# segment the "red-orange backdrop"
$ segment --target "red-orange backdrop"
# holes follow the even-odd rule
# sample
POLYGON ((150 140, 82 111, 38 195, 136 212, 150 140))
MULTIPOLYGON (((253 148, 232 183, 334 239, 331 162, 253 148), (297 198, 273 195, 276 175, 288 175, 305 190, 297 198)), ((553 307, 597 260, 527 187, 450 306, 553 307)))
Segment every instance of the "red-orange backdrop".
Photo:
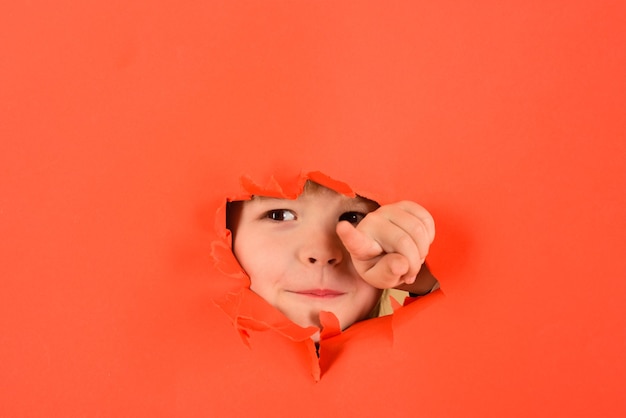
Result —
POLYGON ((352 416, 625 417, 626 363, 626 7, 623 2, 377 1, 66 1, 3 2, 0 15, 0 416, 15 416, 352 416), (269 332, 254 333, 247 349, 225 315, 211 301, 226 288, 209 255, 215 238, 215 211, 237 187, 243 173, 261 181, 271 174, 287 177, 315 169, 386 199, 410 198, 429 208, 437 221, 437 239, 428 259, 444 290, 404 309, 395 317, 393 345, 364 325, 348 334, 317 384, 295 345, 269 332))

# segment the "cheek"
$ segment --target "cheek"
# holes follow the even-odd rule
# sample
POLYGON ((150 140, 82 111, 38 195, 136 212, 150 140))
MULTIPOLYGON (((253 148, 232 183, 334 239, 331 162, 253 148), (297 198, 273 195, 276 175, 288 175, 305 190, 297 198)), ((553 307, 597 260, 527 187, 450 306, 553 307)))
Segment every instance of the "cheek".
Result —
POLYGON ((263 293, 264 288, 271 287, 270 278, 279 277, 277 267, 282 264, 279 262, 280 254, 280 248, 275 241, 266 239, 260 234, 247 234, 242 236, 238 236, 233 249, 235 255, 241 266, 251 279, 251 289, 259 293, 263 293))
POLYGON ((254 229, 242 228, 237 234, 234 241, 233 251, 241 265, 245 268, 250 268, 259 264, 260 259, 262 259, 267 247, 263 239, 263 235, 254 229))
POLYGON ((368 315, 370 312, 378 302, 380 299, 382 295, 382 290, 375 288, 371 288, 369 294, 369 298, 370 306, 369 304, 368 315))
POLYGON ((361 315, 368 315, 378 302, 382 294, 382 290, 376 288, 371 286, 364 282, 359 285, 358 296, 359 304, 361 307, 361 315))
POLYGON ((376 296, 381 294, 383 291, 373 286, 372 286, 359 277, 356 283, 357 292, 364 298, 376 299, 376 296))

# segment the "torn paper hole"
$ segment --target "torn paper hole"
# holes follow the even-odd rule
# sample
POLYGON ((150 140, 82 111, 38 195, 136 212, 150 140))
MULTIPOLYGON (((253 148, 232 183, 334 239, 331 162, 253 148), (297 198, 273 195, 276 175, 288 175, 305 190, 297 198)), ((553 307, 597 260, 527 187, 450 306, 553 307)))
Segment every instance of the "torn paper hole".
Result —
POLYGON ((370 320, 383 322, 388 330, 379 333, 392 342, 392 321, 381 318, 400 308, 408 293, 394 288, 427 293, 437 282, 426 267, 420 268, 423 257, 419 253, 427 249, 434 236, 434 225, 428 213, 418 205, 410 202, 401 202, 381 207, 376 201, 362 196, 345 184, 317 171, 300 175, 287 184, 280 184, 273 177, 263 186, 246 176, 241 178, 242 190, 232 195, 238 197, 228 199, 226 216, 217 221, 221 241, 212 244, 212 254, 218 269, 233 285, 233 290, 215 301, 231 319, 243 341, 247 344, 252 333, 271 330, 298 344, 303 344, 311 362, 311 370, 315 380, 319 379, 324 370, 319 364, 329 367, 337 350, 323 349, 326 345, 355 323, 370 320), (406 277, 413 278, 420 269, 414 283, 406 277), (320 364, 317 353, 322 357, 320 364))

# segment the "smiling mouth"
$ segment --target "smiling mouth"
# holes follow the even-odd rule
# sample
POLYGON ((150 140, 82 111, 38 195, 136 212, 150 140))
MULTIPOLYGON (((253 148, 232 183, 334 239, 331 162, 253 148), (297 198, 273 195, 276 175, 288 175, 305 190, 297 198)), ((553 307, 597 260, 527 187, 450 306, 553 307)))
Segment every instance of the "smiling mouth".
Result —
POLYGON ((307 289, 309 290, 294 291, 290 292, 292 293, 315 298, 333 298, 341 296, 345 294, 345 292, 338 291, 330 289, 307 289))

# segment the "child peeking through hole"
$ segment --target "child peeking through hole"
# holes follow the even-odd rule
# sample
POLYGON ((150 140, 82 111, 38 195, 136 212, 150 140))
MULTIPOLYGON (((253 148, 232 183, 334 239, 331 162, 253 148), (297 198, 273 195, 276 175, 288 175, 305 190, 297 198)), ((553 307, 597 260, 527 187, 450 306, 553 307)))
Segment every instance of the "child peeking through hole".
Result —
MULTIPOLYGON (((302 327, 315 326, 320 328, 319 311, 332 312, 338 319, 342 330, 361 320, 377 316, 384 289, 398 288, 421 296, 437 288, 438 283, 425 266, 424 261, 435 234, 434 220, 424 208, 413 202, 404 201, 382 206, 373 201, 360 196, 348 197, 308 180, 300 197, 294 200, 255 196, 250 200, 229 203, 227 225, 233 236, 233 253, 251 280, 250 289, 266 300, 293 322, 302 327)), ((319 338, 318 332, 312 338, 317 342, 319 338)))

